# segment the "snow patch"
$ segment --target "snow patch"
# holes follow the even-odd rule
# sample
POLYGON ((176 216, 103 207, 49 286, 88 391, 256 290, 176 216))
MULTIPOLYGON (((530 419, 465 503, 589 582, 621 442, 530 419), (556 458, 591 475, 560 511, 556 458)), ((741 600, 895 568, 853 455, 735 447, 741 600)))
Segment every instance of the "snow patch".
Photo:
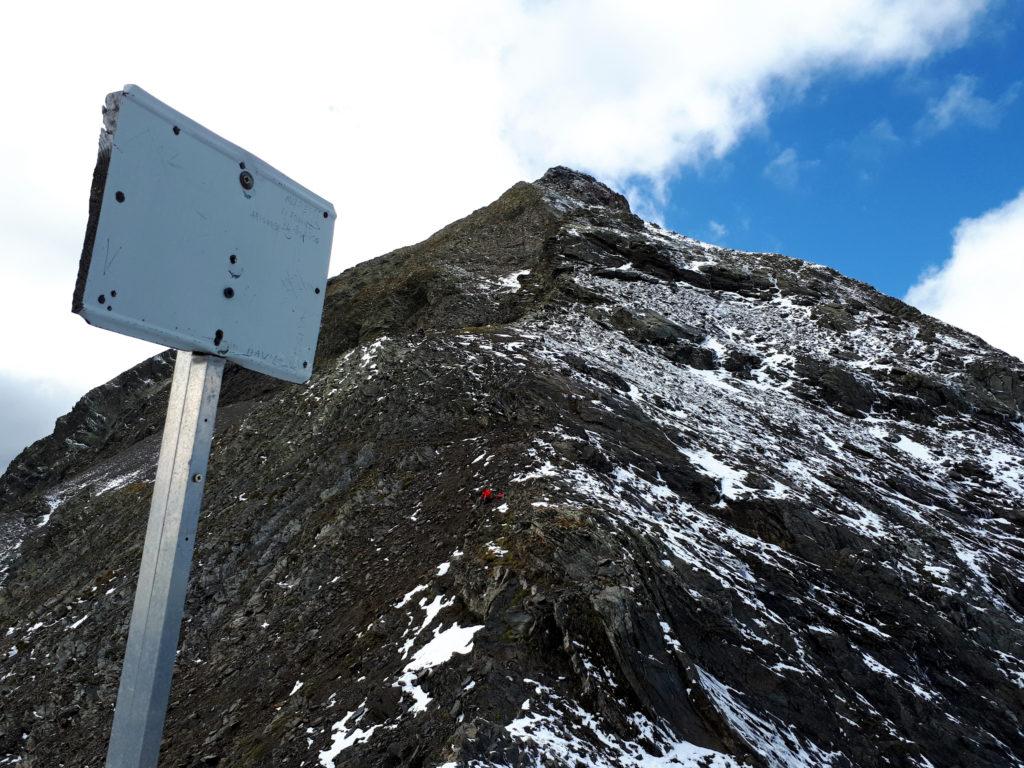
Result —
MULTIPOLYGON (((367 729, 349 727, 348 722, 356 715, 355 711, 347 713, 340 721, 333 724, 331 731, 332 744, 328 749, 319 753, 319 761, 322 768, 335 768, 335 760, 341 752, 355 744, 367 741, 381 725, 377 724, 367 729)), ((361 708, 353 726, 361 719, 363 712, 361 708)))
POLYGON ((499 280, 499 284, 503 287, 508 289, 512 292, 519 292, 521 285, 519 278, 530 274, 531 270, 527 269, 508 274, 499 280))
POLYGON ((396 684, 412 697, 413 703, 409 711, 415 714, 426 710, 432 699, 415 681, 419 673, 445 663, 457 654, 464 655, 472 651, 472 638, 484 625, 461 627, 457 623, 445 630, 436 630, 432 639, 416 652, 404 669, 396 684))

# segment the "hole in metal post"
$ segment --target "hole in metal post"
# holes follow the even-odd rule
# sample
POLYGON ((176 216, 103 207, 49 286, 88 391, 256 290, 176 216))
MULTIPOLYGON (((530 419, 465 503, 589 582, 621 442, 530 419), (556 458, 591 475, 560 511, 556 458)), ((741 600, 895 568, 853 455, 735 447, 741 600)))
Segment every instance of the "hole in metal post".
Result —
POLYGON ((234 289, 230 287, 225 287, 223 290, 223 294, 225 298, 231 299, 234 295, 234 289))
POLYGON ((308 365, 308 361, 304 361, 303 364, 303 368, 306 368, 308 365))
POLYGON ((115 194, 115 200, 119 203, 123 203, 126 198, 124 192, 119 190, 115 194))
POLYGON ((175 125, 172 129, 174 135, 179 135, 181 130, 180 127, 175 125))
POLYGON ((315 288, 315 294, 319 294, 320 292, 320 288, 315 288))
POLYGON ((117 292, 116 290, 112 290, 111 289, 110 294, 112 298, 116 298, 117 294, 117 292))
POLYGON ((106 296, 102 294, 98 296, 97 300, 99 304, 105 304, 106 300, 106 296))
POLYGON ((214 343, 217 347, 220 345, 223 338, 224 332, 220 329, 216 329, 214 337, 214 343))
POLYGON ((328 212, 324 211, 326 212, 323 212, 323 218, 327 219, 329 216, 328 212))
POLYGON ((237 263, 237 255, 233 254, 232 253, 229 257, 229 261, 232 265, 237 263))

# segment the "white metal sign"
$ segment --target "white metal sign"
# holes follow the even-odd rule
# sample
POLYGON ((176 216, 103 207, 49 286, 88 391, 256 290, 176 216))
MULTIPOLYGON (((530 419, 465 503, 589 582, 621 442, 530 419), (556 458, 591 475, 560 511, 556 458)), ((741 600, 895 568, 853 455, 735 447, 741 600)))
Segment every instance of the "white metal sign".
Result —
POLYGON ((225 359, 291 382, 305 382, 311 375, 322 313, 335 214, 332 206, 242 149, 218 137, 133 85, 107 96, 99 155, 92 185, 89 216, 72 309, 93 325, 178 348, 176 361, 107 757, 106 768, 155 768, 158 760, 225 359))
POLYGON ((246 151, 215 134, 131 84, 107 98, 86 236, 72 308, 91 324, 175 348, 218 355, 246 367, 290 382, 305 382, 311 375, 323 306, 335 216, 333 206, 246 151))

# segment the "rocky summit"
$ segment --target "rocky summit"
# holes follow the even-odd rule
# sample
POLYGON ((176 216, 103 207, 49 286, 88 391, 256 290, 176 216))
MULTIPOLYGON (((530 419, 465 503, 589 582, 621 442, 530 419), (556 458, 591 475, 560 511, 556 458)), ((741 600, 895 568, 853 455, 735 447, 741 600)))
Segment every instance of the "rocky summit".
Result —
MULTIPOLYGON (((226 372, 161 759, 161 766, 571 768, 973 766, 1024 766, 1024 363, 829 268, 773 254, 738 252, 695 241, 639 219, 622 196, 580 172, 555 168, 421 242, 356 266, 330 281, 314 377, 306 386, 288 385, 231 366, 226 372)), ((42 768, 103 765, 173 362, 165 352, 87 394, 47 437, 22 452, 0 483, 0 764, 42 768)))

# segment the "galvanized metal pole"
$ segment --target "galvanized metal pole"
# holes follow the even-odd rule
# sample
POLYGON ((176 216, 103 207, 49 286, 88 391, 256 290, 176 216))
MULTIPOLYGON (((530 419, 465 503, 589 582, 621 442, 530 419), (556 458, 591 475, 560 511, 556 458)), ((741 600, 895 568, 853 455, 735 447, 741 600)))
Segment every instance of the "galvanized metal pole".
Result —
POLYGON ((157 765, 175 658, 224 364, 223 358, 178 350, 174 370, 140 570, 106 762, 107 768, 151 768, 157 765))

